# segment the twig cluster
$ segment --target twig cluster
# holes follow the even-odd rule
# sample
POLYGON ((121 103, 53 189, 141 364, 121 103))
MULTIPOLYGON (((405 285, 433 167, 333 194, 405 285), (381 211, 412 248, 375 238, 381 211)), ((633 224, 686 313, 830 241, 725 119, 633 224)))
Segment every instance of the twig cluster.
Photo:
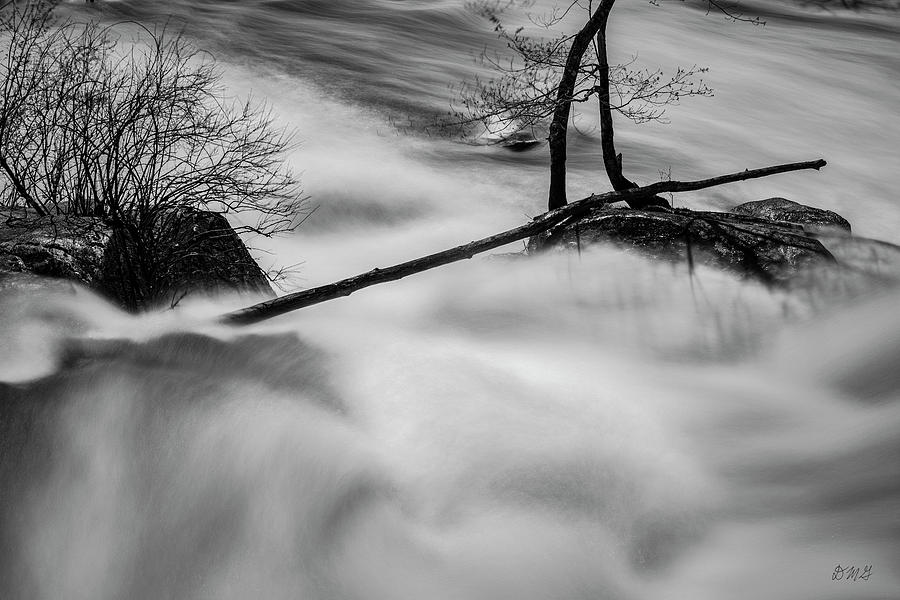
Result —
MULTIPOLYGON (((507 48, 506 54, 484 51, 479 57, 480 62, 497 75, 487 80, 478 78, 459 87, 444 126, 461 129, 478 123, 482 129, 473 134, 507 135, 523 129, 543 129, 560 103, 576 104, 602 97, 599 79, 605 74, 596 40, 592 42, 594 48, 593 59, 586 55, 579 64, 573 93, 561 98, 557 94, 560 75, 565 69, 574 34, 562 34, 547 38, 536 38, 528 35, 522 27, 510 30, 504 24, 503 13, 512 7, 527 8, 532 2, 492 1, 481 0, 467 3, 469 9, 489 21, 507 48)), ((708 69, 697 66, 680 67, 668 75, 661 70, 637 67, 637 56, 624 64, 608 65, 610 95, 609 108, 636 123, 664 120, 667 107, 689 96, 711 96, 713 92, 701 78, 708 69)), ((532 23, 549 31, 558 26, 574 11, 585 11, 588 18, 595 8, 595 2, 578 0, 556 8, 548 15, 528 16, 532 23)), ((735 19, 742 18, 716 1, 710 4, 735 19)))
POLYGON ((154 296, 153 281, 177 261, 197 250, 189 238, 173 245, 181 213, 194 209, 241 216, 239 230, 267 235, 295 228, 304 216, 303 200, 295 177, 284 167, 283 156, 292 143, 289 134, 275 126, 269 108, 251 100, 239 101, 227 98, 220 86, 220 72, 214 60, 182 37, 165 29, 151 30, 136 24, 113 26, 57 20, 52 13, 59 0, 35 0, 9 3, 0 10, 0 201, 9 207, 24 207, 40 216, 51 214, 96 217, 111 225, 131 260, 127 270, 143 292, 138 304, 154 296))

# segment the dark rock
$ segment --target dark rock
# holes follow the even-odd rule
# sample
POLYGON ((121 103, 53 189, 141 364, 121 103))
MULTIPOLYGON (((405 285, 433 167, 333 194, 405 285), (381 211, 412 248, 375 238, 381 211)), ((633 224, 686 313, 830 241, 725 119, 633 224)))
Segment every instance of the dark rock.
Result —
POLYGON ((159 240, 153 247, 137 256, 122 250, 135 247, 125 236, 115 234, 110 226, 97 218, 52 216, 30 217, 19 211, 5 211, 0 222, 0 287, 7 285, 32 285, 38 276, 75 282, 98 291, 127 308, 132 309, 173 302, 191 293, 249 292, 274 296, 267 279, 237 235, 222 215, 205 211, 185 209, 170 214, 159 222, 160 235, 152 237, 159 240), (148 288, 142 292, 134 288, 141 281, 148 288), (138 278, 135 273, 149 274, 138 278))
POLYGON ((275 297, 269 281, 237 234, 222 214, 200 210, 185 209, 178 213, 172 223, 175 232, 173 236, 179 249, 176 259, 164 275, 164 283, 169 289, 205 293, 226 293, 237 290, 275 297))
POLYGON ((825 228, 836 228, 850 232, 851 228, 850 223, 840 215, 832 211, 812 207, 778 197, 749 202, 741 204, 731 209, 732 214, 752 216, 773 221, 778 221, 799 224, 809 231, 815 231, 825 228))
POLYGON ((130 309, 151 305, 176 303, 188 294, 197 293, 212 295, 237 291, 274 296, 265 274, 253 259, 239 237, 221 214, 185 208, 163 215, 157 222, 150 244, 149 252, 135 253, 129 238, 119 235, 113 236, 104 256, 98 287, 107 295, 118 300, 130 309), (135 281, 133 274, 139 270, 130 264, 136 257, 142 260, 140 270, 149 281, 135 281))
POLYGON ((680 209, 670 212, 607 207, 595 210, 579 220, 561 224, 543 235, 533 237, 529 242, 529 253, 550 248, 569 248, 596 243, 609 243, 655 258, 687 262, 693 265, 705 264, 758 278, 768 283, 784 283, 799 270, 815 264, 835 261, 829 251, 816 239, 806 233, 801 227, 787 223, 778 223, 750 216, 725 213, 701 212, 680 209))
POLYGON ((789 207, 794 213, 760 211, 758 215, 694 211, 679 209, 672 211, 642 211, 608 206, 596 209, 579 219, 564 223, 529 240, 527 251, 531 253, 549 249, 571 249, 596 243, 606 243, 653 258, 713 266, 773 284, 810 291, 813 298, 851 298, 886 285, 894 286, 900 281, 900 245, 849 235, 849 224, 834 213, 776 199, 780 202, 747 203, 760 207, 789 207), (767 218, 771 215, 810 220, 801 224, 767 218), (830 226, 822 226, 827 218, 830 226))

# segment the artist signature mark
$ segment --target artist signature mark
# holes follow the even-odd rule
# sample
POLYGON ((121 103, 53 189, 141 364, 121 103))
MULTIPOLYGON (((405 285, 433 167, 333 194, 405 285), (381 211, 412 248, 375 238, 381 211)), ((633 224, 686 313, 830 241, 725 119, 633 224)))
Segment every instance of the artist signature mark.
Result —
POLYGON ((843 566, 838 564, 832 573, 831 577, 832 581, 847 581, 852 582, 863 581, 867 581, 874 571, 872 565, 864 565, 863 567, 853 566, 843 566))

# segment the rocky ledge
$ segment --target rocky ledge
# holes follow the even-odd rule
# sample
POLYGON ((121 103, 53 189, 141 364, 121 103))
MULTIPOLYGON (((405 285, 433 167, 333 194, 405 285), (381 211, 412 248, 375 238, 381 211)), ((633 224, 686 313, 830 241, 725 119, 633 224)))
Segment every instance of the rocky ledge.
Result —
MULTIPOLYGON (((246 292, 274 296, 267 279, 237 235, 222 215, 200 210, 182 210, 168 218, 171 229, 166 238, 166 248, 157 249, 161 256, 149 270, 153 273, 152 298, 139 300, 135 296, 127 252, 123 252, 124 243, 105 222, 98 218, 59 216, 30 217, 19 211, 0 211, 0 288, 14 286, 47 285, 47 278, 57 279, 63 286, 75 282, 97 291, 126 308, 133 309, 140 306, 171 304, 189 294, 198 293, 246 292)), ((149 262, 154 257, 142 257, 149 262)))

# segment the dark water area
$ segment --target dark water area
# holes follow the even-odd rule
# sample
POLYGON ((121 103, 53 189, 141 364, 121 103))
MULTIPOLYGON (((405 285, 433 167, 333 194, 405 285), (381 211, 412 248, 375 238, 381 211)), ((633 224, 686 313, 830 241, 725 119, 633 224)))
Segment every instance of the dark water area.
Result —
POLYGON ((373 2, 365 0, 345 2, 300 2, 285 0, 278 2, 199 2, 119 3, 103 8, 104 16, 113 20, 126 19, 155 23, 167 22, 196 36, 219 54, 235 61, 285 73, 311 82, 347 102, 369 104, 415 113, 432 108, 422 103, 446 104, 449 84, 471 74, 471 60, 484 45, 492 43, 481 19, 457 2, 373 2))
MULTIPOLYGON (((246 331, 224 328, 214 318, 254 298, 193 299, 173 311, 129 317, 90 294, 0 292, 0 599, 497 599, 887 599, 900 597, 900 322, 898 289, 888 285, 855 286, 842 280, 788 293, 709 270, 655 263, 607 247, 576 255, 548 255, 525 261, 475 259, 288 315, 246 331)), ((318 211, 286 239, 254 240, 261 263, 302 264, 297 286, 308 287, 408 259, 512 227, 543 210, 546 191, 546 146, 521 154, 429 134, 420 124, 447 108, 454 85, 480 72, 473 56, 498 44, 491 28, 456 0, 71 2, 69 10, 150 25, 169 21, 220 59, 226 93, 268 100, 283 125, 297 130, 300 145, 289 157, 318 211)), ((797 3, 753 2, 766 27, 729 23, 690 3, 619 1, 610 28, 613 58, 663 66, 705 64, 717 96, 672 107, 669 124, 617 125, 627 172, 647 183, 669 168, 676 179, 700 178, 775 163, 825 157, 829 167, 675 198, 679 206, 717 209, 776 195, 837 211, 850 219, 856 233, 900 243, 900 141, 898 66, 900 19, 896 13, 824 11, 797 3)), ((606 190, 598 169, 596 114, 579 109, 570 162, 571 196, 606 190)))

